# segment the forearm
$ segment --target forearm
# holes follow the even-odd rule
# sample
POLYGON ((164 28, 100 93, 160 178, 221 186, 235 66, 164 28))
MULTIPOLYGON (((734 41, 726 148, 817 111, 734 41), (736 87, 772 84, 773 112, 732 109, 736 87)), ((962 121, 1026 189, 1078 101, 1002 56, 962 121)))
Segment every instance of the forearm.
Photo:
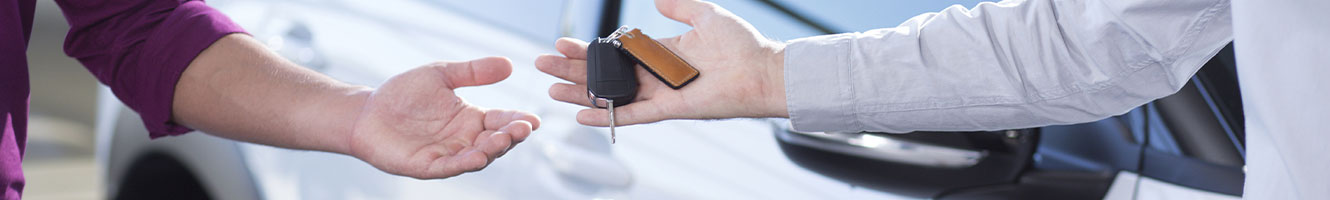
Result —
POLYGON ((1031 0, 981 4, 972 10, 954 6, 941 12, 918 16, 895 28, 794 40, 788 45, 785 64, 789 111, 795 128, 804 131, 884 131, 889 132, 994 130, 1087 122, 1122 113, 1134 107, 1175 92, 1208 57, 1230 40, 1226 0, 1176 2, 1162 10, 1124 15, 1129 10, 1158 6, 1155 1, 1065 1, 1031 0))
POLYGON ((346 84, 290 62, 272 53, 248 35, 232 34, 219 39, 194 59, 183 73, 175 89, 172 120, 220 137, 287 148, 302 149, 346 153, 348 136, 371 90, 367 87, 346 84))

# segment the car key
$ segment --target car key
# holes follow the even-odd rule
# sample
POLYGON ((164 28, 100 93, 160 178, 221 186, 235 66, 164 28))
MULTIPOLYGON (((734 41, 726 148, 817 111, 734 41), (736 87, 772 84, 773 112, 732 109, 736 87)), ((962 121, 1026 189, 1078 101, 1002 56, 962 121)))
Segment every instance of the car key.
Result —
POLYGON ((620 42, 615 39, 626 30, 622 28, 605 38, 599 38, 589 45, 587 51, 587 77, 588 91, 592 106, 599 108, 608 108, 609 114, 610 128, 612 143, 616 142, 614 107, 629 104, 636 96, 639 84, 635 69, 636 63, 634 59, 619 49, 620 42))
POLYGON ((609 113, 610 128, 612 144, 615 140, 615 117, 614 107, 630 104, 636 96, 638 84, 634 66, 641 64, 645 70, 664 83, 672 89, 679 89, 696 79, 701 73, 660 43, 636 29, 631 29, 626 26, 622 26, 605 38, 598 38, 588 46, 587 77, 589 97, 593 106, 599 108, 607 108, 609 113), (603 107, 597 100, 606 102, 603 107))

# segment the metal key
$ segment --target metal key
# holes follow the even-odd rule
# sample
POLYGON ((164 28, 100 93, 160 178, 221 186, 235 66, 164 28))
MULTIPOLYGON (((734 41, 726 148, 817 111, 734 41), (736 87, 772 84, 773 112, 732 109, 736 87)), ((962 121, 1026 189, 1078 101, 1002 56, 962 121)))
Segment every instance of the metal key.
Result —
POLYGON ((616 126, 615 117, 614 107, 615 108, 613 99, 606 99, 608 107, 607 107, 609 114, 609 118, 611 138, 612 144, 616 143, 617 141, 617 136, 615 130, 616 126))
POLYGON ((599 108, 607 108, 609 112, 610 129, 612 142, 615 142, 615 122, 614 107, 621 106, 631 103, 636 96, 638 87, 638 81, 635 69, 637 62, 619 48, 620 42, 616 39, 628 30, 624 27, 604 38, 599 38, 588 46, 587 53, 587 80, 589 97, 593 106, 599 108))

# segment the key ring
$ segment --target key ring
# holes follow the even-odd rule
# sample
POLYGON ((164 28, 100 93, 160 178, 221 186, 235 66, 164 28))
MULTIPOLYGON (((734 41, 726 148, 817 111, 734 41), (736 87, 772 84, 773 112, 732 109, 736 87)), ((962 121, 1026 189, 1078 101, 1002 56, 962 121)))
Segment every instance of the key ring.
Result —
POLYGON ((607 37, 606 38, 612 39, 616 39, 617 40, 619 36, 627 36, 630 38, 636 38, 629 32, 630 30, 629 26, 624 25, 626 26, 622 26, 617 29, 607 37))

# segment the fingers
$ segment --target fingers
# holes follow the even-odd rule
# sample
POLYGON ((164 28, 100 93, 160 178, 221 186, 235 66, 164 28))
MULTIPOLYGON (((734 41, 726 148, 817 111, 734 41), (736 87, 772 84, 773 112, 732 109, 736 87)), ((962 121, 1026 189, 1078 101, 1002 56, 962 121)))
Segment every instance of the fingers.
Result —
POLYGON ((543 72, 568 81, 578 84, 586 84, 586 60, 580 59, 572 59, 564 57, 552 55, 541 55, 536 60, 535 64, 538 69, 543 72))
POLYGON ((666 17, 695 27, 694 20, 716 13, 715 9, 717 8, 713 3, 696 0, 655 0, 656 7, 660 13, 666 17))
MULTIPOLYGON (((666 119, 665 112, 654 105, 642 102, 630 104, 624 106, 616 107, 615 116, 616 126, 621 126, 657 122, 666 119)), ((597 108, 595 109, 584 109, 578 112, 577 117, 577 121, 582 124, 590 126, 609 126, 609 110, 597 108)))
POLYGON ((586 49, 588 44, 586 42, 569 38, 561 38, 556 41, 556 49, 565 56, 545 55, 538 57, 535 64, 540 71, 577 84, 585 84, 586 78, 586 49))
POLYGON ((513 121, 495 131, 488 130, 481 133, 474 142, 474 146, 473 151, 478 151, 487 156, 487 163, 492 162, 499 157, 506 153, 512 146, 518 142, 517 135, 524 137, 532 132, 532 127, 530 123, 526 121, 513 121))
POLYGON ((500 129, 511 125, 511 123, 520 122, 527 123, 528 130, 522 131, 508 131, 509 134, 512 134, 512 139, 514 143, 523 141, 529 134, 533 130, 538 129, 540 122, 540 118, 533 114, 520 111, 496 109, 497 110, 490 110, 485 112, 485 116, 483 122, 485 130, 492 130, 503 131, 500 129))
POLYGON ((421 175, 412 177, 420 179, 439 179, 451 177, 459 175, 463 173, 477 171, 488 165, 489 161, 486 155, 478 151, 470 151, 450 157, 442 157, 430 164, 430 170, 421 175))
POLYGON ((520 135, 529 135, 533 126, 528 121, 513 121, 504 126, 494 130, 483 131, 475 140, 472 148, 465 149, 457 154, 452 156, 445 156, 433 161, 430 165, 429 170, 424 174, 412 175, 412 177, 424 179, 433 179, 446 178, 459 175, 463 173, 478 171, 484 168, 498 158, 506 153, 516 141, 515 136, 520 135))
POLYGON ((591 107, 590 100, 587 91, 587 87, 584 85, 577 85, 562 83, 556 83, 550 87, 549 92, 550 97, 558 101, 591 107))
POLYGON ((587 58, 586 51, 589 44, 588 42, 572 38, 568 38, 564 37, 557 40, 555 46, 558 51, 562 54, 569 58, 576 59, 584 60, 587 58))
POLYGON ((532 122, 527 121, 520 120, 511 122, 507 125, 498 129, 498 133, 503 133, 511 135, 510 140, 515 142, 518 141, 517 136, 520 136, 524 138, 531 133, 535 129, 532 122))
POLYGON ((512 134, 502 131, 483 131, 481 136, 477 137, 475 141, 474 151, 478 151, 485 155, 487 159, 487 163, 492 162, 508 150, 513 143, 512 138, 512 134))
POLYGON ((434 66, 443 73, 449 88, 454 88, 492 84, 507 78, 512 73, 512 65, 510 60, 504 57, 487 57, 466 62, 456 62, 444 63, 434 66))

